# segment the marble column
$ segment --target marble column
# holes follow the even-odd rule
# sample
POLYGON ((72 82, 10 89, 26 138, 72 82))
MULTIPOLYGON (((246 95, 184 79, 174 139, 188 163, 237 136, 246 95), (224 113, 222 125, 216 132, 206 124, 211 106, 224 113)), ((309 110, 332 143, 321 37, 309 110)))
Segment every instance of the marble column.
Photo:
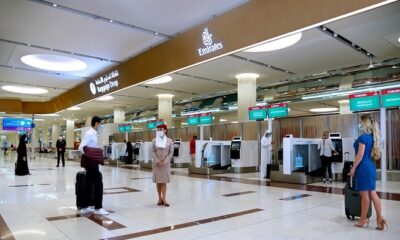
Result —
POLYGON ((169 128, 170 127, 172 126, 172 98, 175 96, 171 94, 158 94, 159 101, 158 104, 158 119, 163 119, 169 128))
POLYGON ((238 120, 239 122, 243 122, 248 121, 248 107, 255 106, 256 104, 257 93, 256 92, 256 80, 259 76, 258 74, 252 73, 244 73, 236 75, 236 77, 238 81, 238 120))

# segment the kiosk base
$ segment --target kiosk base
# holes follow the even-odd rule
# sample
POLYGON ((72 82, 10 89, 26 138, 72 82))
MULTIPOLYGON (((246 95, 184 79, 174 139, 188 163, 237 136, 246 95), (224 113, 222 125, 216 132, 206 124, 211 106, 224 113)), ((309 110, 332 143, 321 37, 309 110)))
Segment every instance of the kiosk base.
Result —
POLYGON ((192 163, 171 163, 171 168, 188 168, 191 164, 192 163))
POLYGON ((283 168, 284 167, 280 166, 281 171, 271 171, 270 174, 270 180, 273 182, 283 182, 290 183, 307 184, 319 182, 322 182, 322 177, 315 177, 307 175, 303 172, 292 172, 291 175, 284 175, 283 172, 283 168))
POLYGON ((195 167, 191 165, 190 165, 188 169, 189 173, 195 174, 210 175, 217 174, 221 174, 228 173, 228 170, 226 169, 220 169, 216 170, 211 168, 203 167, 195 167))
POLYGON ((139 164, 141 168, 152 169, 152 161, 150 161, 146 163, 143 161, 139 161, 139 164))
POLYGON ((252 167, 231 167, 227 170, 229 170, 229 173, 245 173, 258 172, 258 167, 254 166, 250 166, 252 167))

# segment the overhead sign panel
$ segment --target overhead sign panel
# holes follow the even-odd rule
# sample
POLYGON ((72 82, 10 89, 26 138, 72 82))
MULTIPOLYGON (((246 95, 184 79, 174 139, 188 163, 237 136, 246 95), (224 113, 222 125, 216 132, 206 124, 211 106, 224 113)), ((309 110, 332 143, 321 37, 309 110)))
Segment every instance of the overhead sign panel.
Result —
POLYGON ((375 91, 376 92, 368 92, 356 94, 353 94, 349 95, 350 106, 350 110, 353 112, 360 111, 366 111, 380 108, 380 101, 379 92, 375 91))
POLYGON ((147 122, 147 128, 150 129, 154 129, 158 126, 164 124, 164 120, 162 119, 159 119, 155 120, 151 120, 147 122))
POLYGON ((398 89, 389 89, 383 90, 381 91, 382 97, 382 106, 386 108, 395 107, 400 107, 400 88, 396 88, 398 89))
POLYGON ((253 106, 255 107, 250 107, 248 108, 249 120, 265 120, 263 119, 267 118, 267 113, 266 106, 253 106))
POLYGON ((212 124, 212 114, 210 113, 203 113, 198 115, 199 117, 199 124, 203 125, 206 124, 212 124))
POLYGON ((199 124, 199 115, 197 114, 192 114, 194 115, 190 115, 187 117, 187 121, 188 125, 193 126, 194 126, 199 124))
POLYGON ((274 118, 287 117, 288 115, 288 107, 287 103, 279 103, 275 104, 271 104, 267 105, 268 115, 269 118, 274 118))
POLYGON ((120 133, 129 132, 133 131, 132 130, 132 124, 128 123, 129 124, 120 124, 118 125, 118 129, 120 133))
POLYGON ((3 125, 3 130, 12 131, 30 131, 32 127, 32 121, 31 119, 21 118, 4 118, 2 119, 3 125))

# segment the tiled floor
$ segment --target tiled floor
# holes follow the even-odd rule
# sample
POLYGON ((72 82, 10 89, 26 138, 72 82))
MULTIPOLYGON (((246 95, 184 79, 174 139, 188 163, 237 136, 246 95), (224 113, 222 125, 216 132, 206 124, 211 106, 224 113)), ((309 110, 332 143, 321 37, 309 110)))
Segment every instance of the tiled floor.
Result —
MULTIPOLYGON (((114 211, 107 218, 99 219, 89 216, 78 216, 75 206, 75 173, 81 169, 79 163, 68 161, 65 168, 56 168, 56 159, 40 158, 29 161, 32 175, 26 176, 15 176, 13 172, 15 157, 0 155, 0 239, 124 239, 166 239, 170 240, 191 239, 211 240, 238 239, 362 239, 400 239, 400 200, 382 200, 383 212, 389 223, 389 229, 382 232, 375 230, 375 215, 373 214, 370 227, 362 229, 353 227, 354 222, 347 219, 344 214, 344 197, 340 194, 290 188, 282 186, 267 186, 265 180, 258 179, 258 173, 242 174, 228 174, 218 175, 225 180, 199 178, 188 174, 186 169, 172 169, 177 173, 172 176, 172 181, 168 186, 169 208, 156 206, 156 191, 149 171, 111 167, 102 167, 103 179, 105 191, 112 194, 104 195, 103 208, 114 211), (225 181, 230 178, 242 178, 248 180, 261 180, 243 183, 235 181, 225 181)), ((378 182, 378 189, 383 192, 400 193, 400 183, 390 182, 382 185, 378 182)), ((333 188, 343 188, 343 183, 333 183, 333 188)), ((318 190, 329 185, 316 183, 318 190)))

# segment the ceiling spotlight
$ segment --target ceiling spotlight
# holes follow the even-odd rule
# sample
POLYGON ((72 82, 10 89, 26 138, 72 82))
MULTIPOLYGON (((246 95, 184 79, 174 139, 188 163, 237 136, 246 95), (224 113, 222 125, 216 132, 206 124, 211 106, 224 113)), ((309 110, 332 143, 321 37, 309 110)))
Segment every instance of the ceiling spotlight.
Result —
POLYGON ((354 47, 355 47, 355 44, 353 43, 350 44, 354 47))
POLYGON ((334 33, 333 36, 336 37, 339 35, 336 33, 334 33))
POLYGON ((369 80, 365 82, 368 84, 370 84, 372 82, 369 80))
POLYGON ((322 27, 322 30, 325 31, 328 29, 326 27, 322 27))
POLYGON ((157 32, 154 33, 155 35, 159 35, 159 33, 157 32))
POLYGON ((398 42, 400 42, 400 36, 398 39, 398 42))
POLYGON ((96 100, 101 101, 106 101, 114 99, 114 97, 110 95, 108 95, 100 97, 96 100))
POLYGON ((108 22, 113 23, 113 20, 111 19, 108 20, 110 21, 108 22))
POLYGON ((367 56, 370 56, 372 54, 368 53, 367 52, 367 56))
POLYGON ((57 7, 58 5, 54 3, 53 5, 52 3, 53 7, 57 7))
POLYGON ((373 62, 372 61, 372 57, 370 57, 369 60, 369 64, 368 69, 374 68, 373 62))
POLYGON ((399 68, 399 66, 395 65, 391 67, 394 69, 399 68))
POLYGON ((319 82, 323 81, 321 80, 323 79, 318 79, 319 82))

